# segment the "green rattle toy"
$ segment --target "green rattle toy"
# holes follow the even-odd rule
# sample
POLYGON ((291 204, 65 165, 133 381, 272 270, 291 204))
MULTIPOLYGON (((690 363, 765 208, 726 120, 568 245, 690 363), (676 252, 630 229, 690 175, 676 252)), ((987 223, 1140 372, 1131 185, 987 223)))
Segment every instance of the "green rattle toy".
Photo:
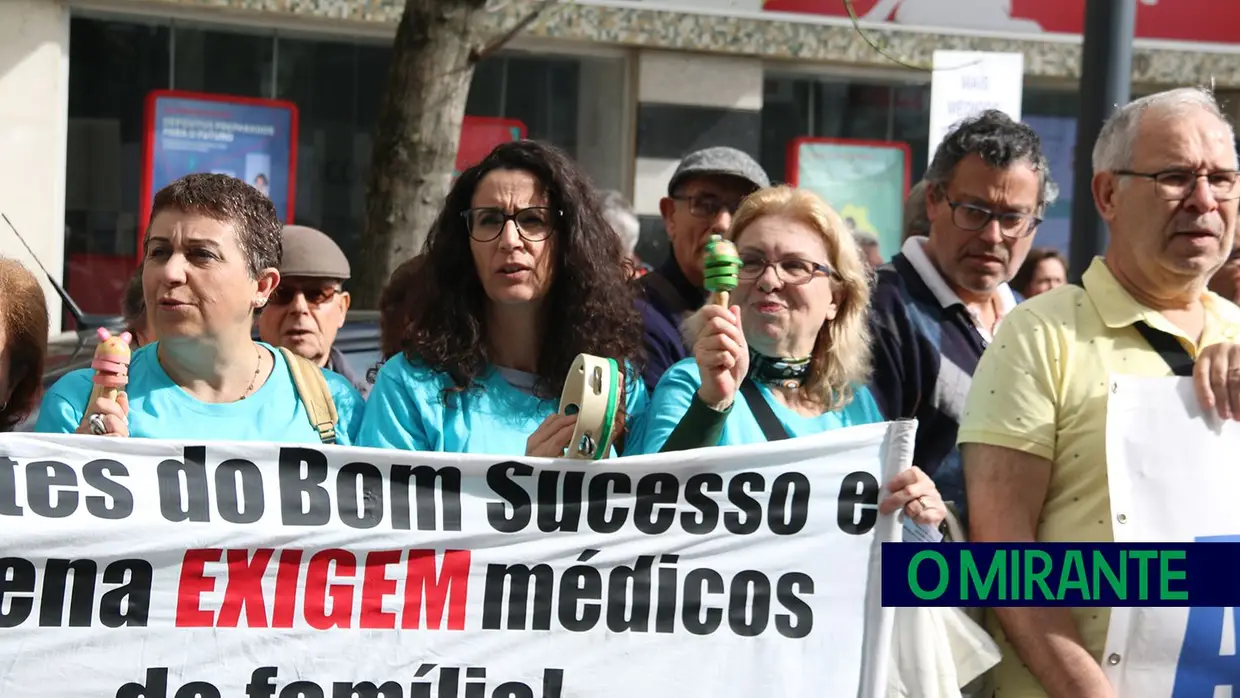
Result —
POLYGON ((704 263, 704 287, 713 294, 709 302, 728 308, 729 292, 737 287, 741 262, 735 244, 719 235, 712 235, 705 248, 704 263))

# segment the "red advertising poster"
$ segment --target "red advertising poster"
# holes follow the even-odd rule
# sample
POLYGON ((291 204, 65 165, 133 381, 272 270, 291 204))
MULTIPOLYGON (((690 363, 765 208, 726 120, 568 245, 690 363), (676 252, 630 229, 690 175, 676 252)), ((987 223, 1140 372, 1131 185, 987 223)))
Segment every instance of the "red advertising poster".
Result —
MULTIPOLYGON (((1079 34, 1084 30, 1085 0, 852 0, 851 4, 858 18, 868 22, 888 22, 899 25, 980 31, 1079 34)), ((1233 0, 1137 0, 1136 36, 1143 39, 1227 44, 1240 44, 1240 3, 1233 0)), ((845 18, 849 16, 844 0, 764 0, 763 10, 813 14, 845 18)))
POLYGON ((486 117, 464 116, 455 167, 454 176, 485 158, 497 145, 506 142, 524 139, 526 134, 526 127, 520 120, 486 117))

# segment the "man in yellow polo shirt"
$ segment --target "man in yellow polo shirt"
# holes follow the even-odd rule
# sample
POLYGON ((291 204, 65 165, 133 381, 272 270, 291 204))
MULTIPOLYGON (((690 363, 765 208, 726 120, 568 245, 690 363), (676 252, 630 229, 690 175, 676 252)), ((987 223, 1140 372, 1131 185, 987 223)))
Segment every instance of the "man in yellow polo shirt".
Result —
MULTIPOLYGON (((1240 192, 1233 132, 1210 94, 1196 89, 1179 89, 1150 96, 1121 107, 1103 127, 1093 151, 1093 191, 1096 205, 1111 234, 1105 257, 1094 260, 1079 285, 1064 286, 1020 304, 1006 319, 975 372, 959 434, 970 513, 970 538, 975 541, 1113 541, 1105 452, 1107 385, 1111 373, 1154 376, 1193 375, 1193 359, 1210 344, 1225 361, 1240 336, 1240 309, 1206 290, 1208 279, 1223 264, 1233 244, 1240 192)), ((1103 659, 1110 609, 1008 608, 988 611, 988 621, 1005 654, 995 673, 996 698, 1116 698, 1100 663, 1124 661, 1115 654, 1103 659)))

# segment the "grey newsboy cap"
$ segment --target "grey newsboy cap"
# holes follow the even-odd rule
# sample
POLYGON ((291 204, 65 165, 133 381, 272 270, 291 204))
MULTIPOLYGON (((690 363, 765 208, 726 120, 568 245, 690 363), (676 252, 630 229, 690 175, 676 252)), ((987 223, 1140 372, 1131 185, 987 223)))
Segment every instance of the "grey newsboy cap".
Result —
POLYGON ((675 190, 685 179, 695 176, 733 176, 749 182, 757 189, 770 187, 769 177, 760 165, 746 153, 732 147, 718 146, 695 151, 684 157, 671 178, 668 187, 669 196, 675 194, 675 190))
POLYGON ((313 277, 346 280, 350 278, 350 264, 339 247, 329 236, 318 230, 303 226, 290 225, 283 228, 283 250, 280 272, 283 277, 313 277))

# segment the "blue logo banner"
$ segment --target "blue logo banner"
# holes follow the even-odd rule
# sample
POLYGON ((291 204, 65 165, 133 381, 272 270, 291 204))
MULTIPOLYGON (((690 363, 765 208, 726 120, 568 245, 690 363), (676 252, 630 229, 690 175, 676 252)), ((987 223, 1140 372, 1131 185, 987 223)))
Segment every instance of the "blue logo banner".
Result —
POLYGON ((1218 643, 1222 611, 1196 607, 1240 607, 1240 544, 1230 538, 1218 541, 1171 544, 1056 543, 1007 544, 975 543, 953 544, 886 543, 882 547, 882 602, 884 606, 1028 607, 1033 606, 1100 607, 1194 607, 1189 620, 1189 644, 1199 635, 1203 644, 1218 643))
POLYGON ((149 212, 155 192, 181 177, 195 173, 219 173, 242 179, 271 198, 283 223, 291 222, 294 207, 297 111, 292 103, 214 95, 198 95, 174 92, 154 92, 148 97, 146 167, 142 212, 149 212))

